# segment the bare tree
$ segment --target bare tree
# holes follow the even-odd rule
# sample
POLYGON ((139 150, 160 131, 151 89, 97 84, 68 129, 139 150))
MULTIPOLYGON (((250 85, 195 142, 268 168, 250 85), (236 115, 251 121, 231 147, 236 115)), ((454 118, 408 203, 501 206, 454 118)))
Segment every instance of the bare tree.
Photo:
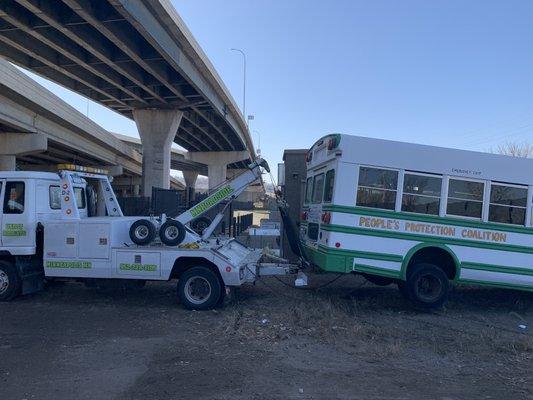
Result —
POLYGON ((507 143, 499 145, 496 152, 499 154, 507 155, 515 157, 533 158, 533 145, 527 142, 518 143, 514 142, 507 142, 507 143))

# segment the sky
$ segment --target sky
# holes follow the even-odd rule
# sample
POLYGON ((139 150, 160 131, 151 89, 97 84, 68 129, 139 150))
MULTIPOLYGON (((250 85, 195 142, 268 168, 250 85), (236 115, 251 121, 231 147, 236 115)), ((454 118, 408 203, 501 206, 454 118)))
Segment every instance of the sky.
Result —
MULTIPOLYGON (((484 151, 488 151, 505 142, 533 142, 533 1, 381 0, 289 0, 172 0, 173 4, 215 67, 238 104, 242 107, 243 77, 242 56, 230 48, 241 48, 247 55, 246 113, 255 115, 250 127, 256 147, 260 147, 263 155, 273 166, 280 162, 285 149, 308 148, 322 136, 334 132, 484 151)), ((135 123, 91 102, 88 108, 90 117, 109 130, 137 137, 135 123)), ((82 112, 87 113, 87 100, 40 80, 82 112)))

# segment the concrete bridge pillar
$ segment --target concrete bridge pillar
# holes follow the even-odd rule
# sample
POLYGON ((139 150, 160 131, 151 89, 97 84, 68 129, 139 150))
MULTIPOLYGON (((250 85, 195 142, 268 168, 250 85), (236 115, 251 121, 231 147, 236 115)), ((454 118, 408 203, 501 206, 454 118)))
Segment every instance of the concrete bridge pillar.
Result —
POLYGON ((250 156, 248 151, 225 151, 223 152, 188 152, 187 156, 190 160, 208 165, 208 181, 209 189, 211 189, 226 181, 227 175, 227 165, 244 160, 250 157, 250 156))
POLYGON ((0 170, 13 171, 16 169, 16 156, 19 155, 19 156, 42 152, 47 150, 47 138, 45 134, 22 133, 0 133, 0 170))
POLYGON ((193 203, 195 196, 195 186, 198 175, 198 172, 194 171, 182 171, 184 178, 186 186, 186 203, 188 207, 192 201, 193 203))
POLYGON ((171 146, 176 134, 184 112, 178 110, 158 109, 138 109, 133 111, 133 116, 136 123, 143 147, 143 163, 142 190, 143 196, 151 197, 153 187, 158 187, 166 189, 170 189, 170 170, 171 146))
POLYGON ((16 156, 12 155, 0 155, 0 171, 15 171, 16 169, 16 156))

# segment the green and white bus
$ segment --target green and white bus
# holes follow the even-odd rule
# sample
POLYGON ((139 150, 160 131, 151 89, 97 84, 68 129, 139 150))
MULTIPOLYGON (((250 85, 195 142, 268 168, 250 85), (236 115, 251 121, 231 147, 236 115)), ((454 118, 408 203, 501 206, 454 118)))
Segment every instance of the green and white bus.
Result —
POLYGON ((445 303, 451 282, 483 285, 533 291, 533 160, 492 154, 338 134, 332 134, 317 141, 308 152, 304 210, 301 219, 300 237, 308 257, 314 265, 325 271, 363 274, 369 281, 384 285, 396 282, 404 296, 423 306, 438 307, 445 303))

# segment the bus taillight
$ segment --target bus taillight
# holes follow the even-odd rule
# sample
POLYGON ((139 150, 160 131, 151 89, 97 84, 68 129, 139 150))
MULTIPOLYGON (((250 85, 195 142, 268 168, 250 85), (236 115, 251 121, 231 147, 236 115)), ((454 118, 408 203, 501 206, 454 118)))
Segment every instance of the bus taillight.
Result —
POLYGON ((331 213, 329 212, 325 212, 322 216, 322 222, 325 224, 329 224, 331 220, 331 213))
POLYGON ((306 221, 307 219, 308 213, 304 211, 304 212, 301 213, 301 219, 302 221, 306 221))

